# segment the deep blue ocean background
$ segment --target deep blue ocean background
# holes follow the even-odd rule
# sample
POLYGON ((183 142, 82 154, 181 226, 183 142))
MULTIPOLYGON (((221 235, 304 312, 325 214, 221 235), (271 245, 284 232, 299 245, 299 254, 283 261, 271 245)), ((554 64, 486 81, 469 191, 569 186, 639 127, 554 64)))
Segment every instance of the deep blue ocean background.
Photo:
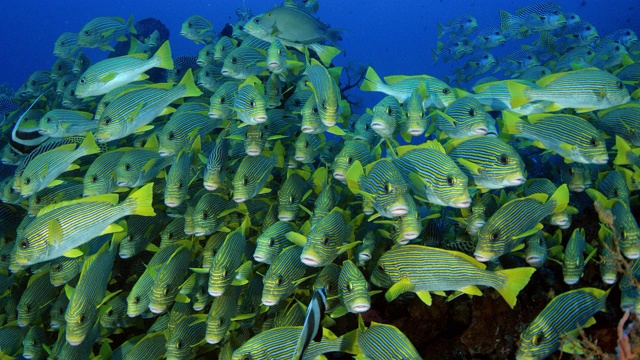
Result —
MULTIPOLYGON (((523 6, 539 3, 534 1, 500 0, 427 0, 374 1, 354 0, 320 0, 320 9, 316 16, 333 27, 345 30, 340 46, 343 51, 333 62, 337 65, 360 64, 373 67, 381 76, 400 74, 428 74, 442 79, 464 64, 468 57, 446 63, 439 61, 433 65, 432 51, 437 45, 437 23, 445 23, 457 16, 468 13, 476 17, 480 28, 500 25, 499 10, 513 11, 523 6)), ((75 0, 45 1, 37 0, 5 1, 0 21, 2 64, 0 68, 0 83, 6 82, 16 90, 34 70, 49 70, 57 58, 52 55, 54 41, 65 31, 78 32, 85 23, 98 16, 118 16, 126 19, 133 14, 134 22, 151 16, 163 22, 171 32, 170 41, 174 58, 180 55, 196 55, 203 45, 195 43, 179 35, 182 22, 190 16, 198 14, 210 20, 214 25, 214 31, 220 31, 226 23, 238 20, 234 9, 244 6, 250 8, 255 16, 282 2, 261 0, 229 1, 121 1, 75 0)), ((567 0, 557 2, 565 12, 575 12, 584 20, 592 22, 601 37, 621 28, 630 28, 640 34, 640 3, 636 0, 567 0)), ((533 36, 519 41, 509 41, 503 46, 489 50, 497 59, 520 48, 520 44, 529 44, 538 36, 533 36)), ((372 107, 384 94, 364 93, 354 89, 352 96, 363 106, 372 107)), ((107 52, 96 49, 82 49, 95 62, 107 57, 107 52)))

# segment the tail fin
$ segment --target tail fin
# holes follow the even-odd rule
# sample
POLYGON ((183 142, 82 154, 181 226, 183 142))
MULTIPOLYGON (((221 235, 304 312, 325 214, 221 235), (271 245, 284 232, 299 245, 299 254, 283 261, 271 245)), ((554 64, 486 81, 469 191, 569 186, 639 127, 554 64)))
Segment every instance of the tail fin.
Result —
POLYGON ((338 48, 331 46, 316 44, 311 44, 306 46, 315 52, 318 56, 322 62, 324 66, 328 67, 334 57, 338 55, 341 51, 338 48))
POLYGON ((153 194, 153 182, 145 185, 137 190, 131 193, 128 197, 124 202, 132 206, 133 208, 131 215, 149 216, 154 216, 156 215, 152 206, 153 194))
POLYGON ((522 131, 519 129, 521 128, 520 124, 524 121, 516 114, 509 111, 503 111, 502 114, 501 132, 508 134, 518 134, 522 131))
POLYGON ((194 81, 192 70, 189 68, 178 85, 178 87, 183 86, 186 88, 185 92, 183 97, 194 97, 199 96, 203 94, 201 90, 197 87, 194 81))
POLYGON ((134 26, 133 15, 133 13, 129 18, 127 22, 128 27, 129 25, 129 30, 131 34, 137 34, 137 31, 134 26))
POLYGON ((520 268, 516 268, 496 271, 496 273, 507 277, 504 285, 502 288, 496 289, 509 305, 513 309, 517 301, 517 295, 528 283, 532 274, 537 270, 532 267, 524 267, 520 268))
POLYGON ((503 10, 500 10, 499 13, 501 21, 500 29, 503 31, 509 30, 512 27, 517 23, 518 18, 503 10))
POLYGON ((360 87, 361 90, 366 91, 380 91, 380 85, 384 84, 382 80, 375 71, 372 67, 368 67, 366 74, 365 79, 360 87))
POLYGON ((516 81, 506 81, 508 90, 511 96, 510 104, 512 108, 516 108, 526 104, 530 102, 530 99, 525 95, 525 91, 528 87, 528 85, 520 83, 516 81))
POLYGON ((554 208, 552 212, 554 214, 560 213, 565 210, 568 204, 569 198, 569 192, 567 184, 562 184, 552 195, 549 201, 554 201, 554 208))
POLYGON ((93 135, 90 131, 88 131, 84 139, 79 148, 79 149, 82 148, 85 154, 85 155, 89 155, 99 153, 101 150, 96 143, 95 139, 93 135))
POLYGON ((616 140, 617 154, 614 160, 614 164, 618 165, 622 165, 629 164, 628 155, 631 150, 629 145, 626 140, 616 134, 616 140))
POLYGON ((169 42, 167 39, 156 52, 153 57, 153 60, 157 62, 156 67, 164 69, 171 70, 174 68, 174 63, 172 57, 171 49, 170 48, 169 42))
POLYGON ((445 28, 446 27, 439 23, 437 25, 437 37, 438 39, 442 37, 443 33, 443 31, 445 28))

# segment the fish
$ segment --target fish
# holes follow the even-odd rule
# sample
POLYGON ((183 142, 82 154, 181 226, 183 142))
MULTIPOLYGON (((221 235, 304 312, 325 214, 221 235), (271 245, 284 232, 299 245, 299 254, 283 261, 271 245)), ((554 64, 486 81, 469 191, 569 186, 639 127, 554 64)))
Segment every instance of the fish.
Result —
POLYGON ((225 166, 228 156, 229 141, 223 138, 218 140, 210 152, 205 163, 205 168, 203 174, 203 187, 209 191, 214 191, 224 182, 225 176, 225 166))
POLYGON ((73 73, 78 76, 82 74, 92 65, 92 61, 91 60, 84 52, 80 51, 78 53, 74 62, 73 69, 73 73))
POLYGON ((339 295, 341 304, 351 313, 362 313, 368 311, 371 306, 371 301, 369 291, 369 285, 364 276, 355 263, 350 260, 345 260, 343 263, 338 282, 339 295))
POLYGON ((49 186, 54 186, 62 182, 56 179, 59 175, 69 170, 78 168, 78 166, 73 164, 74 161, 84 156, 94 154, 100 152, 100 148, 96 144, 94 138, 90 132, 89 131, 80 145, 73 144, 63 145, 42 153, 35 157, 28 163, 20 177, 20 192, 22 197, 28 197, 37 192, 49 186))
POLYGON ((198 55, 196 62, 200 67, 204 67, 209 65, 213 65, 216 61, 214 57, 216 44, 208 44, 199 50, 198 55))
POLYGON ((469 82, 472 78, 486 73, 497 64, 495 57, 489 52, 484 51, 478 53, 474 55, 460 68, 455 71, 457 78, 458 83, 464 83, 469 82))
POLYGON ((115 172, 116 184, 120 187, 127 187, 132 188, 141 186, 146 184, 154 178, 165 168, 173 163, 172 157, 161 157, 158 152, 147 148, 141 149, 133 149, 124 153, 116 165, 115 172))
POLYGON ((264 97, 265 92, 261 81, 254 76, 250 76, 238 87, 238 92, 232 105, 239 119, 247 125, 256 125, 267 121, 266 104, 264 97))
POLYGON ((131 193, 127 199, 118 203, 118 194, 110 194, 95 196, 54 204, 41 209, 37 217, 23 230, 16 242, 15 262, 21 266, 28 266, 56 258, 64 254, 77 256, 79 250, 72 250, 89 241, 97 235, 120 231, 122 227, 118 225, 111 225, 117 220, 128 215, 154 216, 155 213, 151 204, 152 184, 148 184, 143 187, 131 193), (87 217, 91 217, 92 221, 86 221, 87 217))
POLYGON ((197 75, 197 85, 209 91, 214 92, 222 84, 223 78, 220 73, 221 69, 218 65, 205 65, 197 75))
POLYGON ((104 305, 107 310, 99 316, 99 321, 101 326, 107 329, 113 329, 126 328, 132 326, 134 318, 129 318, 126 313, 127 307, 126 297, 128 296, 128 292, 121 292, 104 305))
POLYGON ((577 116, 561 114, 537 114, 528 116, 529 122, 522 120, 517 116, 508 112, 503 112, 503 123, 502 132, 531 140, 533 145, 545 149, 552 150, 565 158, 569 162, 573 161, 585 164, 606 164, 609 159, 604 139, 597 129, 587 121, 577 116))
POLYGON ((45 350, 43 346, 47 341, 45 333, 43 328, 38 326, 32 326, 27 333, 23 341, 23 349, 22 356, 27 359, 37 359, 45 357, 45 350))
POLYGON ((562 35, 558 40, 558 48, 564 50, 571 48, 574 48, 591 44, 591 43, 596 42, 600 39, 597 28, 587 21, 581 20, 567 25, 562 33, 562 35))
MULTIPOLYGON (((348 241, 352 231, 352 227, 346 224, 342 213, 338 210, 334 210, 321 219, 312 227, 307 235, 300 257, 300 261, 306 265, 312 267, 323 267, 330 263, 340 254, 344 252, 352 246, 348 245, 344 246, 348 241)), ((286 237, 291 240, 294 235, 299 238, 304 237, 292 233, 286 237)))
POLYGON ((492 287, 498 291, 511 308, 515 306, 518 293, 526 286, 536 269, 528 267, 493 271, 486 270, 484 265, 473 258, 463 253, 426 246, 409 244, 394 248, 384 253, 379 259, 371 276, 371 282, 377 286, 390 288, 384 296, 388 301, 392 301, 404 292, 415 292, 424 303, 430 306, 432 302, 430 292, 443 296, 445 291, 453 290, 471 295, 483 295, 476 285, 492 287))
POLYGON ((237 39, 230 38, 226 36, 222 36, 216 43, 214 47, 214 53, 213 55, 214 61, 219 62, 225 59, 229 52, 230 52, 239 45, 237 39))
POLYGON ((174 85, 178 83, 186 74, 189 69, 194 74, 199 68, 197 61, 197 56, 189 55, 180 55, 174 59, 174 68, 168 71, 167 82, 174 85))
POLYGON ((156 68, 167 69, 171 70, 174 66, 169 42, 165 41, 160 47, 153 56, 147 59, 147 55, 139 53, 110 58, 97 62, 84 71, 78 80, 75 91, 75 95, 80 98, 85 98, 102 95, 121 86, 126 85, 134 81, 146 80, 149 76, 144 73, 149 69, 156 68))
POLYGON ((183 359, 195 357, 197 349, 205 342, 206 324, 206 314, 193 314, 185 317, 178 321, 173 331, 169 331, 165 345, 166 351, 166 357, 169 359, 183 359))
MULTIPOLYGON (((209 271, 208 292, 212 297, 220 297, 231 287, 233 281, 236 276, 236 271, 241 267, 242 261, 242 255, 244 252, 246 244, 246 239, 240 228, 230 233, 226 238, 224 242, 214 257, 209 271)), ((249 262, 244 264, 252 264, 249 262)), ((245 269, 248 266, 244 265, 245 269)))
POLYGON ((69 301, 65 292, 61 291, 57 297, 52 303, 51 309, 49 313, 50 315, 50 320, 49 325, 52 329, 57 330, 62 328, 66 324, 64 316, 69 301))
POLYGON ((82 197, 83 189, 83 184, 77 183, 72 181, 68 181, 54 187, 46 188, 30 196, 28 200, 28 205, 27 212, 29 216, 36 216, 40 209, 48 205, 59 202, 76 199, 82 197))
POLYGON ((449 149, 448 154, 465 174, 472 179, 476 186, 482 189, 497 189, 508 187, 522 185, 525 181, 525 166, 523 160, 515 149, 498 138, 485 136, 481 136, 466 140, 462 139, 445 144, 446 148, 449 149))
POLYGON ((517 360, 534 359, 543 359, 558 350, 568 351, 573 347, 562 341, 561 337, 567 335, 580 328, 585 328, 596 323, 592 316, 596 313, 606 308, 606 301, 609 291, 593 288, 581 288, 563 293, 553 298, 521 334, 519 347, 516 356, 517 360))
POLYGON ((47 305, 54 299, 54 292, 55 288, 49 281, 49 271, 42 271, 29 277, 28 283, 17 305, 17 325, 20 327, 26 327, 33 324, 45 311, 47 309, 47 305))
POLYGON ((192 214, 194 225, 193 234, 197 236, 209 235, 217 230, 223 222, 223 217, 227 214, 236 209, 236 204, 215 193, 206 193, 198 199, 192 214))
POLYGON ((276 305, 283 299, 291 295, 296 288, 304 274, 307 267, 300 259, 302 247, 295 245, 284 248, 269 267, 263 279, 264 288, 262 294, 261 301, 263 305, 271 307, 276 305))
POLYGON ((50 76, 50 72, 46 71, 39 70, 33 72, 26 81, 26 88, 23 93, 24 95, 33 96, 37 96, 41 95, 50 88, 54 84, 50 76))
MULTIPOLYGON (((166 336, 164 332, 153 332, 146 335, 137 341, 127 353, 125 358, 138 359, 148 358, 149 359, 154 359, 165 356, 166 352, 166 336)), ((115 350, 113 354, 115 356, 115 350)))
POLYGON ((496 134, 495 120, 485 111, 479 101, 473 97, 461 97, 449 105, 444 112, 437 111, 438 116, 435 119, 436 127, 447 136, 454 139, 466 138, 479 135, 496 134))
POLYGON ((70 32, 64 32, 55 40, 54 46, 53 55, 59 57, 68 59, 72 58, 79 49, 78 42, 78 33, 70 32))
POLYGON ((244 202, 260 194, 270 190, 263 188, 267 181, 273 168, 277 165, 277 160, 275 156, 267 156, 262 154, 257 156, 248 156, 244 157, 234 175, 232 183, 233 189, 233 200, 238 203, 244 202))
POLYGON ((535 234, 529 237, 525 241, 526 246, 525 249, 525 259, 527 263, 533 267, 538 269, 542 267, 546 261, 548 256, 548 251, 546 239, 541 231, 540 231, 535 234))
POLYGON ((439 23, 437 25, 438 35, 438 39, 447 34, 451 37, 466 36, 470 34, 478 28, 477 20, 474 16, 467 14, 456 17, 448 22, 447 22, 446 26, 439 23))
POLYGON ((323 333, 321 322, 324 316, 326 309, 326 299, 327 293, 325 288, 321 288, 314 291, 306 311, 304 323, 302 330, 296 344, 296 347, 292 359, 302 359, 306 351, 312 340, 316 342, 321 342, 323 333))
POLYGON ((618 261, 615 257, 613 245, 613 232, 604 225, 602 223, 598 232, 600 255, 600 272, 603 283, 611 285, 615 284, 618 279, 617 269, 618 261))
POLYGON ((297 230, 292 223, 285 221, 280 221, 280 220, 265 229, 258 237, 256 240, 256 248, 253 256, 255 261, 262 263, 271 264, 282 250, 286 246, 290 245, 289 241, 285 235, 290 232, 297 230))
POLYGON ((470 44, 469 40, 465 38, 457 39, 454 38, 447 41, 446 43, 441 41, 437 41, 437 48, 432 50, 433 63, 435 64, 439 59, 443 59, 445 63, 453 60, 457 60, 472 53, 473 49, 470 44))
MULTIPOLYGON (((522 193, 523 196, 529 196, 538 193, 543 193, 550 197, 557 191, 558 187, 550 180, 546 178, 534 178, 528 180, 525 184, 522 193)), ((563 230, 567 229, 571 226, 572 220, 571 215, 577 214, 577 209, 570 206, 567 206, 564 211, 554 212, 543 221, 545 222, 558 227, 563 230)), ((574 191, 570 182, 567 185, 570 191, 574 191)))
POLYGON ((141 89, 128 92, 123 94, 108 105, 100 117, 95 136, 98 142, 103 143, 125 137, 135 132, 140 132, 149 128, 147 124, 165 112, 167 107, 174 101, 180 98, 198 96, 202 94, 193 81, 192 72, 189 70, 177 86, 171 88, 169 83, 164 83, 159 89, 155 84, 141 89))
POLYGON ((597 128, 602 130, 607 134, 611 136, 619 136, 634 146, 640 146, 640 132, 637 130, 640 129, 640 104, 634 103, 629 103, 598 112, 593 124, 597 128))
POLYGON ((330 28, 329 25, 323 23, 305 11, 297 8, 282 6, 277 6, 265 13, 254 17, 248 20, 248 23, 258 24, 264 30, 277 38, 298 44, 309 44, 327 41, 334 45, 341 39, 341 29, 330 28))
POLYGON ((278 192, 278 220, 283 221, 293 221, 297 215, 303 202, 310 193, 310 188, 305 179, 297 173, 290 173, 282 183, 278 192))
POLYGON ((482 28, 476 33, 475 37, 471 42, 471 46, 475 49, 479 48, 488 49, 496 47, 505 44, 507 40, 506 39, 504 34, 501 29, 494 27, 485 27, 487 28, 482 28))
POLYGON ((363 355, 369 358, 408 359, 420 360, 422 358, 406 335, 393 325, 377 323, 372 321, 369 327, 366 328, 361 316, 358 317, 357 343, 359 348, 363 355))
POLYGON ((163 126, 158 135, 158 153, 163 157, 168 157, 176 155, 183 150, 189 151, 193 146, 199 136, 202 140, 209 133, 219 126, 219 122, 207 116, 206 110, 195 112, 184 112, 172 115, 168 122, 163 126))
POLYGON ((436 205, 449 206, 460 208, 470 207, 471 201, 468 189, 468 178, 464 173, 455 163, 453 159, 446 154, 444 149, 437 141, 429 141, 421 145, 417 146, 408 145, 397 149, 399 157, 393 161, 402 175, 417 195, 436 205), (439 164, 434 168, 433 164, 439 164))
POLYGON ((574 285, 579 281, 583 274, 585 264, 584 253, 586 249, 586 242, 584 228, 576 228, 573 232, 565 248, 563 256, 563 274, 564 282, 569 285, 574 285))
POLYGON ((366 72, 365 79, 359 88, 364 91, 372 91, 381 92, 395 97, 400 103, 404 103, 411 95, 414 90, 424 82, 428 95, 423 102, 423 108, 434 107, 443 109, 450 105, 456 98, 456 95, 450 86, 438 79, 428 75, 404 76, 405 75, 386 76, 384 82, 378 75, 373 68, 369 67, 366 72))
POLYGON ((226 335, 233 323, 232 319, 236 317, 239 300, 242 288, 237 286, 232 286, 220 296, 216 298, 209 311, 206 322, 206 328, 205 339, 208 344, 217 344, 223 341, 227 335, 226 335))
POLYGON ((161 314, 167 311, 173 304, 176 299, 176 295, 178 295, 179 287, 185 279, 188 269, 191 252, 191 243, 180 245, 171 255, 156 271, 153 284, 149 296, 149 302, 148 307, 151 312, 157 314, 161 314))
POLYGON ((313 163, 320 154, 321 150, 325 143, 325 139, 323 134, 316 135, 311 133, 307 133, 301 132, 295 140, 294 147, 295 148, 294 159, 299 162, 305 164, 313 163))
POLYGON ((233 106, 234 100, 238 93, 238 84, 231 81, 229 81, 222 84, 214 93, 210 98, 210 105, 208 114, 210 118, 224 120, 231 118, 234 112, 233 106))
MULTIPOLYGON (((291 72, 296 76, 304 66, 304 63, 298 61, 282 43, 279 39, 275 39, 270 45, 267 50, 266 63, 268 69, 271 73, 285 77, 291 72)), ((281 80, 281 77, 277 78, 281 80)))
POLYGON ((167 175, 164 193, 164 204, 170 207, 178 207, 186 199, 190 180, 190 169, 195 153, 182 150, 175 158, 167 175))
POLYGON ((640 257, 640 232, 636 218, 633 214, 628 206, 622 201, 618 199, 608 199, 601 193, 594 189, 587 189, 586 191, 590 198, 593 200, 601 222, 607 225, 613 231, 614 237, 622 254, 629 259, 636 259, 640 257))
POLYGON ((78 136, 82 135, 86 132, 97 128, 97 121, 93 120, 94 114, 85 112, 62 109, 49 110, 40 120, 38 133, 51 137, 57 137, 78 136))
POLYGON ((405 118, 405 114, 396 98, 392 96, 386 96, 375 105, 372 110, 371 128, 383 139, 393 139, 399 130, 400 128, 399 123, 404 122, 405 118))
POLYGON ((355 161, 359 161, 364 168, 374 161, 374 158, 367 143, 359 140, 347 140, 342 148, 335 158, 331 166, 333 173, 333 177, 337 180, 344 183, 346 180, 346 174, 350 167, 355 161))
POLYGON ((564 26, 567 21, 565 15, 561 9, 557 4, 550 2, 545 2, 532 5, 516 10, 515 15, 513 15, 504 10, 500 10, 501 28, 503 31, 516 29, 521 31, 523 27, 534 31, 551 30, 564 26))
POLYGON ((259 75, 265 71, 265 67, 261 66, 260 64, 264 63, 266 54, 260 50, 248 47, 237 47, 232 50, 224 59, 221 72, 221 76, 229 77, 234 79, 243 80, 250 76, 255 76, 259 75))
POLYGON ((59 58, 54 64, 50 73, 50 79, 56 81, 54 80, 58 80, 68 74, 72 73, 73 66, 73 62, 67 59, 59 58))
POLYGON ((96 17, 84 25, 79 32, 77 43, 79 47, 90 48, 99 48, 103 50, 115 51, 109 44, 115 41, 126 41, 129 34, 136 34, 137 32, 133 25, 133 15, 126 21, 118 17, 96 17))
POLYGON ((622 64, 626 64, 625 60, 629 55, 625 47, 616 41, 601 44, 596 50, 596 54, 591 60, 589 64, 590 66, 604 70, 609 71, 622 64))
POLYGON ((512 107, 518 107, 532 101, 548 101, 552 104, 545 108, 547 112, 555 111, 567 108, 573 108, 579 113, 608 108, 628 103, 630 99, 629 92, 621 81, 611 73, 592 67, 583 69, 556 73, 544 77, 536 82, 539 88, 512 81, 507 81, 509 93, 512 95, 510 103, 512 107))
POLYGON ((216 36, 213 30, 214 28, 210 21, 203 17, 199 15, 193 15, 185 20, 182 24, 181 28, 180 35, 188 39, 193 41, 197 44, 206 44, 211 43, 215 40, 216 36))
POLYGON ((84 261, 84 257, 71 258, 65 257, 58 257, 50 262, 51 267, 49 281, 53 286, 58 287, 66 284, 75 279, 80 272, 84 261))
POLYGON ((313 92, 316 102, 320 118, 323 124, 329 127, 335 126, 341 110, 339 106, 341 101, 340 90, 337 83, 333 78, 332 75, 321 63, 314 59, 312 59, 305 69, 304 73, 308 78, 308 84, 313 92))
POLYGON ((101 154, 94 160, 86 171, 83 180, 83 197, 107 194, 112 192, 117 189, 116 168, 120 160, 126 152, 133 150, 131 147, 122 147, 101 154))
POLYGON ((540 193, 534 194, 527 197, 514 199, 501 206, 487 221, 478 234, 478 241, 474 254, 477 260, 483 262, 491 261, 512 250, 522 243, 525 237, 533 234, 543 226, 539 222, 551 214, 560 212, 566 209, 569 198, 567 185, 563 183, 550 198, 547 194, 540 193))
POLYGON ((621 171, 617 170, 613 170, 608 172, 603 172, 598 175, 597 190, 601 192, 605 196, 610 199, 617 198, 626 204, 624 205, 630 206, 630 190, 627 184, 625 177, 621 171))

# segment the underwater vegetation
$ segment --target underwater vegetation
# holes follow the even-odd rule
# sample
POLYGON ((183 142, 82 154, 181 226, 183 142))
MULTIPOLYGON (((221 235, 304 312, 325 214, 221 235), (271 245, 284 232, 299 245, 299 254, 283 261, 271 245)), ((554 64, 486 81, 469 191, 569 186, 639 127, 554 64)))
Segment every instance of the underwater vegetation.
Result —
POLYGON ((2 163, 0 172, 0 352, 5 358, 224 359, 455 359, 636 358, 640 352, 640 237, 637 192, 640 188, 640 45, 632 28, 599 35, 593 24, 549 1, 499 13, 501 23, 489 28, 467 13, 440 25, 433 61, 459 61, 462 67, 443 80, 427 74, 383 74, 353 59, 343 68, 332 63, 349 31, 320 21, 318 0, 287 0, 257 16, 248 7, 236 10, 237 21, 218 31, 203 14, 186 18, 180 29, 169 29, 159 20, 98 16, 76 32, 63 32, 53 46, 57 61, 48 69, 35 70, 17 91, 0 85, 2 163), (489 51, 510 41, 525 41, 523 48, 498 60, 489 51), (173 54, 171 43, 189 40, 202 47, 198 54, 173 54), (374 91, 384 95, 374 107, 360 110, 361 99, 374 91), (91 59, 82 52, 89 47, 109 51, 102 59, 91 59))

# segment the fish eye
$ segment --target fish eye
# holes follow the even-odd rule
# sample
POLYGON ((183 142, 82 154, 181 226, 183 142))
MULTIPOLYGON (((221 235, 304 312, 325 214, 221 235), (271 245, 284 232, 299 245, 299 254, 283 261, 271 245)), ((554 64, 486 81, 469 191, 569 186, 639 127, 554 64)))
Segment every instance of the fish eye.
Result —
POLYGON ((60 47, 64 47, 65 46, 65 42, 63 41, 62 40, 59 44, 60 47))
POLYGON ((289 199, 290 204, 291 203, 295 203, 294 202, 295 199, 293 195, 291 195, 289 199))
POLYGON ((113 316, 113 309, 111 309, 107 311, 106 315, 110 317, 113 316))
POLYGON ((225 102, 225 101, 224 97, 220 97, 222 98, 219 98, 219 102, 220 104, 224 104, 225 102))
POLYGON ((192 28, 193 27, 192 23, 188 22, 190 23, 187 24, 188 28, 192 28))
POLYGON ((249 105, 251 106, 249 107, 255 107, 255 102, 254 101, 250 101, 249 105))
POLYGON ((387 107, 385 112, 386 112, 387 115, 391 115, 391 113, 392 111, 390 107, 387 107))
POLYGON ((174 140, 175 136, 176 135, 172 132, 169 132, 167 135, 167 139, 171 141, 172 140, 174 140))
POLYGON ((133 303, 136 304, 140 302, 140 298, 141 297, 137 296, 133 299, 133 303))
POLYGON ((500 156, 499 160, 501 164, 506 165, 508 164, 508 157, 504 154, 500 156))
POLYGON ((110 117, 106 117, 103 121, 104 126, 105 125, 109 125, 110 124, 112 119, 110 117))
POLYGON ((202 216, 201 215, 202 220, 207 220, 208 216, 207 212, 205 211, 203 211, 202 216))
POLYGON ((82 33, 86 36, 89 36, 90 34, 91 33, 87 30, 86 30, 82 33))
POLYGON ((537 346, 541 344, 544 339, 544 334, 542 333, 534 335, 534 336, 532 340, 533 345, 537 346))
POLYGON ((384 265, 380 264, 377 266, 377 269, 381 271, 385 271, 385 269, 384 265))
POLYGON ((179 340, 176 344, 176 349, 178 349, 178 350, 182 348, 183 346, 182 342, 180 341, 179 340))
POLYGON ((70 90, 70 93, 68 93, 72 96, 75 96, 75 91, 74 90, 70 90))
POLYGON ((353 285, 349 282, 347 285, 347 290, 348 292, 352 292, 353 288, 353 285))
POLYGON ((126 171, 130 171, 131 169, 131 165, 128 163, 124 165, 124 170, 126 171))
POLYGON ((275 240, 274 238, 270 238, 268 245, 270 247, 274 246, 275 240))
POLYGON ((84 313, 80 316, 79 321, 80 325, 81 324, 85 322, 86 320, 86 315, 84 313))
POLYGON ((468 23, 472 23, 473 22, 472 19, 468 19, 467 21, 468 23))
POLYGON ((48 117, 45 119, 45 123, 51 123, 51 119, 52 118, 48 117))
POLYGON ((91 183, 95 183, 99 180, 98 179, 97 175, 92 175, 94 176, 91 176, 90 181, 91 183))
POLYGON ((447 183, 451 186, 453 186, 455 184, 455 180, 454 177, 450 176, 447 176, 447 183))
POLYGON ((351 157, 347 157, 347 164, 352 164, 353 162, 353 158, 351 157))
POLYGON ((86 79, 85 78, 81 78, 78 82, 81 84, 85 84, 86 83, 86 79))
POLYGON ((133 242, 135 238, 133 233, 131 233, 130 235, 129 233, 128 240, 131 242, 133 242))
POLYGON ((205 77, 209 77, 210 76, 210 72, 208 71, 205 72, 205 77))
POLYGON ((230 61, 232 64, 236 64, 237 63, 237 59, 236 57, 232 57, 230 60, 230 61))
POLYGON ((282 277, 280 276, 279 275, 276 279, 276 285, 279 286, 282 284, 282 277))
POLYGON ((622 238, 626 238, 626 231, 624 230, 622 230, 621 233, 622 238))
POLYGON ((29 178, 25 178, 24 180, 24 184, 27 185, 29 185, 31 183, 31 179, 29 178))
POLYGON ((301 101, 298 99, 297 98, 294 102, 295 107, 296 106, 300 106, 301 105, 301 101))
POLYGON ((181 181, 179 181, 177 185, 178 190, 179 189, 182 189, 183 187, 183 182, 181 181))
POLYGON ((370 124, 366 124, 365 126, 365 130, 368 130, 366 131, 370 130, 371 126, 370 128, 370 124))
POLYGON ((449 88, 445 88, 441 91, 446 95, 447 95, 451 93, 451 90, 449 88))
POLYGON ((312 113, 316 115, 320 112, 319 111, 317 107, 313 107, 312 109, 312 113))
POLYGON ((491 240, 493 241, 497 241, 499 238, 499 234, 498 232, 494 232, 491 236, 491 240))
POLYGON ((329 241, 329 237, 328 236, 324 236, 321 240, 321 244, 323 245, 327 245, 329 241))
POLYGON ((225 325, 224 324, 224 317, 221 317, 219 320, 219 326, 225 325))
POLYGON ((163 293, 165 295, 166 295, 170 292, 171 288, 170 285, 168 285, 164 288, 163 293))
POLYGON ((306 141, 304 143, 304 147, 307 148, 308 148, 310 144, 308 143, 310 142, 306 141))
POLYGON ((622 89, 624 88, 624 84, 621 82, 617 82, 616 85, 618 88, 618 89, 622 89))
POLYGON ((242 181, 242 185, 246 186, 248 183, 248 179, 245 175, 245 177, 243 177, 242 181))
POLYGON ((470 108, 468 114, 469 116, 474 117, 476 114, 476 112, 474 108, 470 108))
POLYGON ((593 138, 591 138, 589 143, 592 147, 596 147, 598 144, 598 143, 597 139, 593 138))
POLYGON ((387 194, 391 193, 393 191, 393 187, 392 187, 391 183, 388 182, 385 187, 385 190, 387 194))
POLYGON ((35 197, 34 202, 35 204, 39 204, 41 202, 41 198, 39 197, 35 197))
POLYGON ((629 32, 628 30, 625 34, 626 36, 630 36, 631 34, 630 30, 629 32))
POLYGON ((540 20, 543 21, 547 20, 546 19, 546 16, 540 16, 540 20))
POLYGON ((585 29, 585 30, 590 31, 591 29, 590 25, 589 27, 588 25, 585 29))
POLYGON ((488 55, 484 55, 483 57, 484 59, 488 59, 489 58, 488 55))
POLYGON ((253 22, 256 24, 259 24, 260 23, 260 19, 258 18, 254 18, 253 22))
POLYGON ((617 45, 615 48, 615 51, 619 51, 620 49, 619 45, 618 47, 617 45))

